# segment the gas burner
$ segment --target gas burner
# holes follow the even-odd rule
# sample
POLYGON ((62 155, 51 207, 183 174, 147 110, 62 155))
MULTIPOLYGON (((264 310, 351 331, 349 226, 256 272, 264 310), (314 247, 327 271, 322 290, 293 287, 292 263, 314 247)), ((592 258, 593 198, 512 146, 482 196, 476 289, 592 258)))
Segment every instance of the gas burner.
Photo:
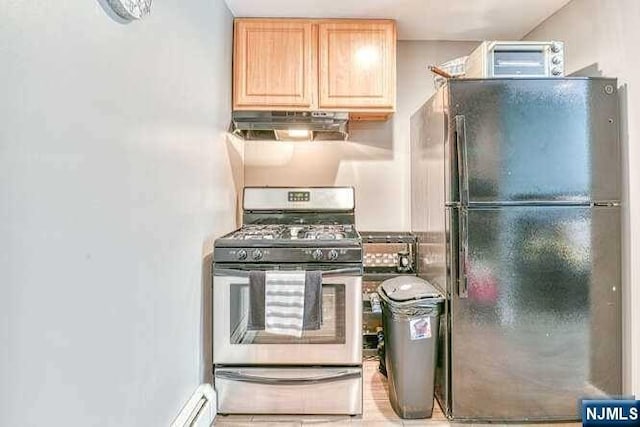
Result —
POLYGON ((355 232, 351 225, 334 224, 330 225, 300 225, 280 224, 258 225, 250 224, 244 226, 230 236, 231 239, 238 240, 299 240, 312 241, 342 240, 354 236, 355 232))
POLYGON ((347 234, 353 231, 351 226, 339 225, 313 225, 304 227, 297 231, 297 238, 308 240, 341 240, 347 237, 347 234))
POLYGON ((234 233, 230 236, 232 239, 245 240, 268 240, 281 239, 286 227, 282 225, 246 225, 234 233))

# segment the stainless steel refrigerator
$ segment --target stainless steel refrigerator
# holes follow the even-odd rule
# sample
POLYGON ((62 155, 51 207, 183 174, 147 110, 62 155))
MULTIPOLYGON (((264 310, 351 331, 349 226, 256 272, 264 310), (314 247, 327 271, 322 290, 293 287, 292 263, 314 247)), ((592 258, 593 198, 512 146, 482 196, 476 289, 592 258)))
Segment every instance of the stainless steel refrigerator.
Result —
POLYGON ((437 285, 448 297, 439 335, 442 342, 436 374, 436 396, 447 415, 453 419, 505 421, 532 420, 578 420, 580 397, 618 395, 622 392, 621 353, 621 155, 618 137, 617 88, 615 79, 595 78, 451 80, 411 117, 412 170, 411 227, 418 236, 418 274, 437 285))

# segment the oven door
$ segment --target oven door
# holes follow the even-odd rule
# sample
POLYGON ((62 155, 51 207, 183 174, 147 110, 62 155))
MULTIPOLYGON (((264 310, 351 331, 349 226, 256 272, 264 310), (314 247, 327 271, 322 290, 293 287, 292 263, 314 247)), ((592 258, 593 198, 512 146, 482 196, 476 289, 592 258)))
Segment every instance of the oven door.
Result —
POLYGON ((323 271, 322 298, 322 321, 320 330, 304 331, 301 338, 267 333, 263 331, 248 330, 247 325, 249 313, 249 286, 248 271, 243 269, 227 268, 215 266, 214 271, 213 298, 213 355, 214 365, 243 365, 250 364, 273 365, 357 365, 361 363, 362 353, 362 338, 361 334, 362 322, 362 279, 360 267, 346 268, 323 271))

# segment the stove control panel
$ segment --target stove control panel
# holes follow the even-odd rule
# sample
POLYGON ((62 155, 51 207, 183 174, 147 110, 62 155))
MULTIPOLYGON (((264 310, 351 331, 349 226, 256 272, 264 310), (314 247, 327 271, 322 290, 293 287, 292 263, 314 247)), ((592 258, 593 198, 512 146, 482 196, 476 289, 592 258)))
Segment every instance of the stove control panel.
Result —
POLYGON ((243 210, 255 212, 264 211, 305 211, 336 212, 353 211, 355 207, 355 190, 351 187, 289 187, 285 188, 269 187, 245 187, 243 197, 243 210))
POLYGON ((245 247, 241 248, 233 247, 214 247, 214 262, 221 262, 268 263, 291 263, 295 262, 306 263, 330 262, 331 263, 357 263, 362 262, 362 249, 358 247, 346 247, 342 248, 338 247, 330 248, 270 247, 256 248, 245 247))
POLYGON ((308 191, 289 191, 288 194, 288 201, 291 202, 309 202, 310 200, 310 192, 308 191))

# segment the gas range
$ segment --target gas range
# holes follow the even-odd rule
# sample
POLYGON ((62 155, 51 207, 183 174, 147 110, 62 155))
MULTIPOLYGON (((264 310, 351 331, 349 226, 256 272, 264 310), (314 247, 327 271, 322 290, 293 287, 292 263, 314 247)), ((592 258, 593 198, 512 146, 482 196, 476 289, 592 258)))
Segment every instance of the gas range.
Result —
POLYGON ((214 244, 213 287, 213 363, 219 413, 344 414, 356 415, 362 413, 362 243, 354 221, 354 188, 255 188, 245 188, 243 199, 243 227, 217 239, 214 244), (319 329, 304 330, 301 337, 273 334, 262 329, 249 327, 248 320, 265 301, 251 302, 251 288, 258 286, 258 271, 297 271, 321 271, 321 323, 319 329), (260 399, 246 399, 257 395, 260 399))
POLYGON ((362 249, 361 238, 354 225, 354 213, 353 190, 345 188, 246 188, 244 194, 244 226, 216 240, 214 250, 214 262, 271 263, 358 263, 362 261, 362 249))

